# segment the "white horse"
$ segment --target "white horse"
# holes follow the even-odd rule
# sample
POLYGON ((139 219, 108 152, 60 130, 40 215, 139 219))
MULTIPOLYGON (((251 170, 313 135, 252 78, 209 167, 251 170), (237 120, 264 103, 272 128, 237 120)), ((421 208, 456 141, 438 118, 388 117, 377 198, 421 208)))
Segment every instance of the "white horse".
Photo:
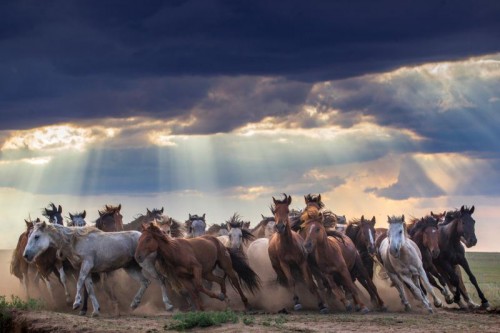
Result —
MULTIPOLYGON (((33 261, 36 257, 45 251, 50 245, 57 249, 59 257, 68 259, 75 268, 80 266, 80 271, 77 283, 77 288, 73 308, 77 309, 81 305, 82 289, 84 282, 93 306, 92 316, 99 315, 100 308, 94 290, 91 273, 99 273, 110 272, 122 268, 134 279, 140 283, 140 287, 130 306, 135 309, 139 304, 150 282, 144 275, 141 267, 135 260, 134 255, 141 233, 137 231, 129 231, 106 233, 94 227, 75 227, 71 228, 39 222, 35 224, 34 228, 28 239, 28 242, 23 254, 24 258, 29 262, 33 261)), ((168 310, 169 305, 165 304, 168 310)))
POLYGON ((383 266, 391 280, 397 289, 406 311, 410 311, 411 307, 406 296, 404 289, 405 283, 416 299, 422 302, 426 309, 431 313, 433 312, 432 308, 426 296, 420 286, 420 279, 422 279, 425 289, 433 296, 435 307, 440 307, 442 303, 436 295, 423 268, 420 250, 416 244, 407 237, 406 225, 403 217, 388 217, 389 229, 386 237, 380 245, 379 250, 383 266))

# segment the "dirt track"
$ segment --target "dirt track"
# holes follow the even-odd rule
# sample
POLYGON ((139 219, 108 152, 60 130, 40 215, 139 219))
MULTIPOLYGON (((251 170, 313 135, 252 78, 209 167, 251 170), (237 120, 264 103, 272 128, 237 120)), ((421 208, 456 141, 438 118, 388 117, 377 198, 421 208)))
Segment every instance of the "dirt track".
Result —
MULTIPOLYGON (((500 327, 500 315, 493 313, 477 312, 473 313, 456 310, 439 310, 433 315, 429 315, 416 311, 412 313, 371 313, 366 315, 338 313, 339 314, 320 315, 312 312, 296 313, 285 315, 269 315, 265 314, 251 315, 242 315, 251 324, 245 325, 240 317, 240 322, 236 324, 227 324, 202 329, 206 332, 260 332, 264 331, 277 332, 291 331, 300 332, 451 332, 498 332, 500 327)), ((41 332, 165 332, 165 327, 172 323, 171 314, 136 316, 127 316, 115 318, 105 316, 98 318, 81 317, 73 314, 43 311, 37 312, 30 312, 18 311, 13 314, 16 331, 41 332)))

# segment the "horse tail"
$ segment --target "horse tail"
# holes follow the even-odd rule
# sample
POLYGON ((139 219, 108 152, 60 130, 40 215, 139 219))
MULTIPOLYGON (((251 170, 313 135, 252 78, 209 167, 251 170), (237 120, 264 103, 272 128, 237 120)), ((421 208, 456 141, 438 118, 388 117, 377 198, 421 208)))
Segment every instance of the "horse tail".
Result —
POLYGON ((11 260, 10 265, 10 273, 20 279, 24 278, 23 277, 21 270, 21 264, 20 260, 17 255, 17 249, 13 251, 11 260))
POLYGON ((228 248, 232 264, 234 270, 237 274, 244 288, 248 290, 253 294, 260 289, 261 285, 261 281, 257 274, 253 271, 247 262, 245 256, 239 250, 235 249, 228 248))
POLYGON ((342 242, 345 245, 344 237, 345 235, 335 230, 327 229, 326 232, 327 236, 330 236, 335 238, 342 242))

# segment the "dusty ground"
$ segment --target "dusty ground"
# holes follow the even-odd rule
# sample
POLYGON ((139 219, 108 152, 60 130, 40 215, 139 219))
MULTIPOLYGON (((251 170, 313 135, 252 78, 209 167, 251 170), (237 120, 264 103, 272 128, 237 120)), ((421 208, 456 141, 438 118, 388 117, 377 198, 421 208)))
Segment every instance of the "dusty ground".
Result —
MULTIPOLYGON (((478 312, 473 313, 456 310, 440 310, 432 316, 422 313, 372 313, 365 315, 340 313, 336 314, 322 315, 310 312, 279 315, 260 314, 256 315, 243 315, 238 324, 227 324, 201 329, 195 329, 190 331, 221 332, 283 332, 287 331, 298 332, 443 332, 498 332, 500 328, 500 315, 493 313, 478 312), (247 325, 242 322, 242 318, 246 318, 247 325)), ((137 315, 115 318, 105 316, 98 318, 81 317, 73 314, 43 311, 39 312, 28 312, 18 311, 13 314, 19 330, 26 329, 31 332, 165 332, 168 325, 172 323, 171 314, 137 316, 137 315)))
MULTIPOLYGON (((264 310, 258 314, 241 314, 237 324, 229 324, 203 329, 208 332, 278 332, 286 331, 305 332, 435 332, 500 332, 500 318, 498 311, 489 313, 483 311, 467 312, 456 309, 438 309, 435 314, 429 315, 414 303, 414 312, 408 313, 403 312, 397 293, 394 288, 390 288, 386 281, 376 281, 379 291, 389 308, 389 313, 372 312, 366 315, 353 314, 337 311, 327 315, 320 315, 313 311, 307 311, 282 315, 274 314, 285 305, 290 309, 292 304, 291 295, 284 289, 275 285, 268 285, 256 296, 250 297, 250 301, 256 308, 264 310)), ((16 332, 163 332, 173 323, 172 314, 162 311, 162 305, 158 286, 153 285, 147 290, 143 302, 139 308, 131 312, 128 306, 137 287, 123 272, 116 276, 116 292, 121 295, 120 310, 123 316, 115 317, 110 315, 110 305, 104 294, 98 291, 98 298, 101 302, 102 316, 97 318, 81 317, 67 307, 62 301, 52 305, 49 300, 46 305, 52 311, 14 311, 13 316, 16 332)), ((22 297, 26 296, 18 280, 9 274, 10 251, 0 251, 0 295, 18 295, 22 297)), ((302 291, 301 301, 306 309, 315 309, 317 302, 308 295, 307 291, 302 291)), ((231 308, 235 311, 243 310, 242 304, 234 292, 230 290, 231 308)), ((209 310, 225 310, 225 303, 204 299, 209 310)), ((41 295, 34 294, 48 300, 46 292, 41 285, 41 295)), ((57 286, 56 293, 62 300, 62 290, 57 286)), ((497 289, 488 288, 487 292, 491 297, 497 289)), ((491 305, 498 305, 498 296, 491 305)), ((362 298, 368 302, 366 293, 362 298)), ((74 295, 74 284, 71 291, 74 295)), ((264 274, 259 275, 265 280, 264 274)), ((335 303, 330 308, 335 309, 335 303)))

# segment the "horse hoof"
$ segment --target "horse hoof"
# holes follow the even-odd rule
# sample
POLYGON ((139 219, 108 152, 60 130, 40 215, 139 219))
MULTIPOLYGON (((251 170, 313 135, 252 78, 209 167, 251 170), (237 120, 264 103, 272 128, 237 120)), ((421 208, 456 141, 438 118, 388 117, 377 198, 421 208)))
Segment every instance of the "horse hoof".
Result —
POLYGON ((363 307, 360 311, 361 314, 366 314, 371 311, 366 307, 363 307))
POLYGON ((298 303, 294 305, 294 310, 297 311, 301 310, 302 309, 302 305, 299 303, 298 303))
POLYGON ((490 309, 491 306, 490 305, 488 301, 481 304, 481 309, 486 309, 486 310, 490 309))
POLYGON ((352 312, 353 308, 351 304, 347 304, 346 307, 346 311, 348 312, 352 312))
POLYGON ((79 308, 81 304, 82 303, 76 302, 73 304, 73 310, 75 310, 79 308))
POLYGON ((320 314, 327 314, 329 313, 329 309, 326 307, 324 307, 320 309, 320 314))
POLYGON ((85 316, 87 312, 82 310, 79 312, 80 317, 81 316, 85 316))
POLYGON ((467 304, 470 310, 471 309, 476 309, 480 307, 479 305, 471 301, 472 302, 468 302, 468 304, 467 304))
POLYGON ((172 304, 165 304, 166 311, 173 311, 174 307, 172 304))
POLYGON ((454 301, 452 297, 446 297, 445 300, 448 305, 450 305, 454 303, 454 301))
POLYGON ((439 300, 435 300, 434 302, 434 306, 438 308, 442 307, 443 305, 441 301, 439 300))
POLYGON ((220 293, 218 296, 219 300, 224 301, 226 297, 224 293, 220 293))
POLYGON ((93 312, 91 316, 93 318, 101 316, 99 315, 101 314, 97 311, 95 312, 93 312))
POLYGON ((409 304, 405 304, 405 310, 406 312, 410 312, 411 310, 411 306, 409 304))
POLYGON ((132 304, 131 302, 130 308, 135 309, 139 306, 139 302, 133 302, 132 304))

